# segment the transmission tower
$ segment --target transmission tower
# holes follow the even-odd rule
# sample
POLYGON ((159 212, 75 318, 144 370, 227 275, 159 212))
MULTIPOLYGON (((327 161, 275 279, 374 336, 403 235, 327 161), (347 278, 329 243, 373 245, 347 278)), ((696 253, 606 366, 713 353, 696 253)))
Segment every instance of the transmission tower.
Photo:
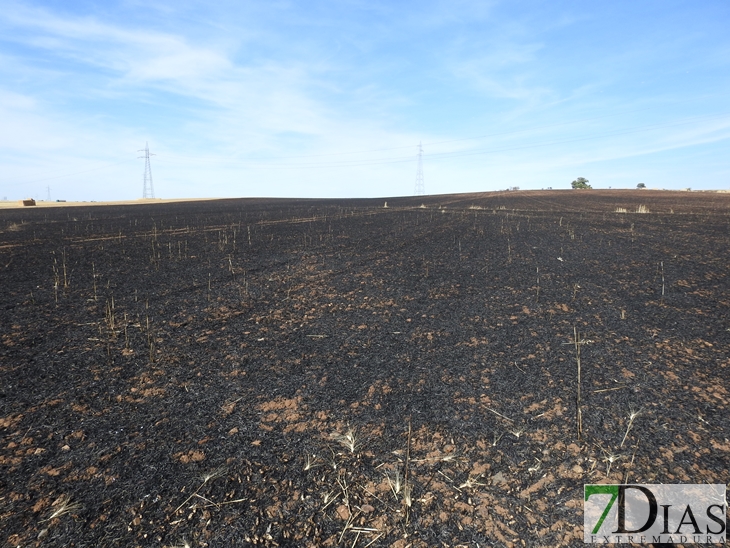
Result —
POLYGON ((415 186, 415 195, 425 195, 425 188, 423 172, 422 157, 422 153, 423 153, 421 144, 420 142, 418 146, 417 167, 417 172, 415 186))
POLYGON ((150 160, 150 156, 153 155, 149 151, 148 143, 146 143, 145 149, 140 149, 139 152, 145 152, 144 156, 137 157, 145 159, 145 166, 143 186, 143 199, 148 198, 154 198, 154 192, 150 160))

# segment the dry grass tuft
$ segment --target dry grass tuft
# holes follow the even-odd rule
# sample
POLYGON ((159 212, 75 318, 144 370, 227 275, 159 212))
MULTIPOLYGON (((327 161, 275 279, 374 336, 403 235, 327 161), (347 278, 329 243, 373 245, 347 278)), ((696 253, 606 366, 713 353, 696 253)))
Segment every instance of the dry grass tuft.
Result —
POLYGON ((314 454, 305 454, 305 460, 303 470, 307 471, 322 465, 319 462, 319 458, 314 454))
POLYGON ((359 439, 356 437, 356 433, 353 428, 349 428, 345 434, 340 434, 336 432, 329 435, 335 441, 336 441, 346 448, 353 454, 359 443, 359 439))
POLYGON ((629 420, 626 431, 621 443, 620 447, 622 448, 631 429, 634 421, 642 412, 641 408, 635 412, 632 408, 628 417, 629 420))
POLYGON ((400 493, 403 487, 403 481, 400 474, 399 470, 396 469, 392 474, 386 474, 386 478, 393 494, 396 499, 397 500, 400 493))
POLYGON ((227 467, 223 466, 211 471, 206 473, 200 476, 201 482, 202 480, 204 484, 215 479, 222 477, 226 475, 228 471, 227 467))
POLYGON ((42 522, 50 521, 58 517, 75 512, 83 508, 81 504, 76 503, 72 503, 70 497, 63 495, 53 503, 52 507, 55 507, 51 515, 47 518, 41 521, 42 522))

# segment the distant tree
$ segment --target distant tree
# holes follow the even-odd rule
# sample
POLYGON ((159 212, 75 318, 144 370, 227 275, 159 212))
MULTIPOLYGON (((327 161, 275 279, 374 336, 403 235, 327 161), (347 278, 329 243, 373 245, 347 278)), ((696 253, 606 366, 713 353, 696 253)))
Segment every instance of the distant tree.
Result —
POLYGON ((636 188, 639 189, 645 189, 646 187, 645 183, 641 182, 642 183, 638 183, 636 188))
POLYGON ((582 177, 579 177, 571 183, 573 189, 592 189, 592 187, 588 184, 588 180, 582 177))

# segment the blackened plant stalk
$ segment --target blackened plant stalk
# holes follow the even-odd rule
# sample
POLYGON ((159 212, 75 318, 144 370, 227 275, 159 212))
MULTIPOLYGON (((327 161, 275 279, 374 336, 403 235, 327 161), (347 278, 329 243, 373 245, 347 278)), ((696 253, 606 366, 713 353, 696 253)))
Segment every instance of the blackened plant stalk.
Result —
POLYGON ((64 290, 67 290, 69 287, 67 272, 66 260, 66 256, 65 247, 62 251, 62 266, 63 272, 64 286, 64 290))
POLYGON ((154 363, 155 359, 154 339, 151 333, 150 325, 149 316, 146 316, 146 323, 147 333, 149 352, 149 358, 151 363, 154 363))
POLYGON ((106 305, 105 317, 108 329, 111 337, 115 336, 116 325, 115 310, 114 297, 112 296, 110 300, 107 300, 106 305))
POLYGON ((54 278, 54 287, 55 303, 58 304, 58 291, 60 283, 60 279, 59 274, 57 260, 54 251, 53 254, 54 255, 53 262, 53 266, 52 266, 54 278))
POLYGON ((403 501, 406 507, 406 523, 408 523, 409 517, 409 510, 412 504, 412 497, 411 499, 412 487, 410 481, 410 453, 412 430, 411 419, 409 416, 408 427, 408 434, 406 450, 406 458, 404 468, 404 486, 403 501))
POLYGON ((632 455, 631 461, 628 466, 625 474, 623 483, 626 484, 628 483, 628 478, 632 468, 634 464, 636 453, 638 449, 638 444, 637 444, 632 455))
POLYGON ((97 276, 95 270, 95 264, 96 263, 92 262, 92 271, 93 285, 94 297, 94 301, 97 301, 97 284, 96 280, 97 276))
POLYGON ((574 326, 574 342, 576 354, 577 370, 577 383, 576 406, 577 435, 579 442, 582 438, 582 431, 581 388, 581 360, 580 351, 582 342, 578 336, 577 328, 574 326))
POLYGON ((661 272, 662 288, 661 292, 662 298, 663 300, 665 293, 665 281, 664 272, 663 261, 660 262, 661 272))

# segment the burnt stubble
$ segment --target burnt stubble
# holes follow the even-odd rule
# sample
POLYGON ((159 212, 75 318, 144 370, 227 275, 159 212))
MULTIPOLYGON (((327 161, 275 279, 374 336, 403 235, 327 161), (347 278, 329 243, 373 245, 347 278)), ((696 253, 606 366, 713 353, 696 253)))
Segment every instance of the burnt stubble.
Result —
POLYGON ((376 200, 241 200, 0 211, 0 376, 0 538, 7 546, 476 546, 549 546, 582 544, 583 483, 726 483, 730 454, 729 281, 730 194, 640 191, 552 191, 399 198, 376 200), (580 353, 582 427, 577 423, 578 349, 580 353))

